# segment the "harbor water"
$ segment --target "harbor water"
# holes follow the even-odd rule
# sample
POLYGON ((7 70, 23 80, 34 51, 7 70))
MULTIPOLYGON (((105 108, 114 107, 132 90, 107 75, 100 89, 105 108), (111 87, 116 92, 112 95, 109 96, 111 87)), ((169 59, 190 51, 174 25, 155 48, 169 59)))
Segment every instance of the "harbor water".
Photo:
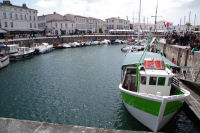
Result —
MULTIPOLYGON (((9 66, 1 70, 0 71, 0 117, 12 118, 46 122, 72 125, 76 125, 112 129, 116 129, 140 131, 150 131, 130 115, 122 103, 120 92, 118 86, 121 80, 121 73, 120 68, 124 58, 125 54, 121 52, 122 45, 109 46, 106 45, 102 46, 97 46, 77 48, 70 49, 56 50, 47 54, 36 56, 30 59, 16 62, 12 62, 9 66)), ((197 133, 198 130, 193 121, 187 116, 185 112, 181 110, 161 131, 164 132, 188 132, 197 133)))

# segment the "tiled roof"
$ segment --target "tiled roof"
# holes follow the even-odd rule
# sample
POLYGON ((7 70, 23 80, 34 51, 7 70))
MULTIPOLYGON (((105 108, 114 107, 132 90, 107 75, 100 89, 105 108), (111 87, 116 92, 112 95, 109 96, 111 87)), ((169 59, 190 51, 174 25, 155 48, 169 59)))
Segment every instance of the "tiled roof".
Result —
POLYGON ((37 11, 36 9, 33 9, 26 7, 15 5, 9 4, 5 4, 0 2, 0 5, 7 6, 15 7, 19 8, 32 10, 37 11))
POLYGON ((56 22, 69 22, 74 23, 74 21, 66 20, 49 20, 51 21, 47 21, 47 23, 56 22))
POLYGON ((69 15, 77 17, 88 18, 83 16, 71 14, 67 14, 65 15, 69 15))

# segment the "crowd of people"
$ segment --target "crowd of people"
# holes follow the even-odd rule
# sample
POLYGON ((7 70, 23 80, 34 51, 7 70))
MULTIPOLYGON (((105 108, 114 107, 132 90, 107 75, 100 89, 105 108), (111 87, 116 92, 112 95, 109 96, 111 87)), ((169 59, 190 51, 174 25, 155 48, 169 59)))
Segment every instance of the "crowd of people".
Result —
POLYGON ((190 48, 193 55, 195 51, 200 51, 200 34, 195 33, 191 32, 181 33, 174 32, 172 33, 167 33, 165 37, 167 42, 167 44, 174 44, 184 46, 190 46, 190 48))

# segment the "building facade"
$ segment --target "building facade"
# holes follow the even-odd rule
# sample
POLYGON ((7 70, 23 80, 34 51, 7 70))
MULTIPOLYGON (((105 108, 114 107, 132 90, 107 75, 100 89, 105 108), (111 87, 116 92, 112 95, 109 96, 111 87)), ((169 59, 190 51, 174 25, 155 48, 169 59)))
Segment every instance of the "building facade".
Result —
POLYGON ((53 14, 49 14, 40 16, 38 16, 38 28, 44 30, 45 30, 45 29, 47 25, 46 26, 47 22, 47 21, 58 20, 63 20, 63 16, 55 12, 53 14))
POLYGON ((88 27, 87 28, 88 32, 95 33, 103 33, 104 32, 103 27, 104 21, 103 20, 91 17, 88 17, 88 27))
POLYGON ((67 20, 73 21, 75 24, 75 33, 87 33, 88 23, 88 18, 83 16, 70 14, 66 14, 65 16, 64 14, 64 19, 67 20))
POLYGON ((47 35, 49 34, 52 35, 64 35, 73 34, 75 31, 75 25, 73 21, 65 20, 49 20, 51 21, 47 21, 46 25, 47 29, 46 27, 47 35))
POLYGON ((27 4, 24 4, 21 6, 12 5, 10 1, 8 0, 4 0, 3 3, 0 3, 0 28, 1 28, 7 31, 11 34, 26 34, 30 33, 31 34, 34 32, 38 31, 38 23, 37 10, 28 8, 26 5, 27 4))
POLYGON ((129 30, 130 28, 130 21, 128 20, 122 19, 118 17, 119 18, 113 17, 111 18, 107 18, 106 20, 107 26, 107 30, 129 30))

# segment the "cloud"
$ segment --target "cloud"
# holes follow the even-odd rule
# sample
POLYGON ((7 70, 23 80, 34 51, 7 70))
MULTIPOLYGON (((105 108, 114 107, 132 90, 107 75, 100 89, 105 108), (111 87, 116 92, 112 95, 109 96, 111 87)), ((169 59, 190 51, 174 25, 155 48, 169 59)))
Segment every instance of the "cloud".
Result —
POLYGON ((57 1, 53 0, 39 0, 41 1, 37 1, 35 4, 37 7, 42 8, 49 8, 57 6, 57 1))
MULTIPOLYGON (((103 19, 110 17, 120 17, 126 19, 127 15, 132 22, 134 16, 134 22, 138 21, 139 1, 140 0, 36 0, 36 2, 33 6, 39 11, 39 15, 44 14, 51 13, 55 11, 63 15, 68 13, 81 15, 95 17, 103 19)), ((170 21, 172 21, 176 24, 179 23, 180 17, 186 16, 185 15, 187 11, 188 13, 189 8, 195 7, 200 8, 200 0, 159 0, 158 16, 162 16, 157 18, 160 20, 163 19, 170 21)), ((157 0, 142 0, 142 6, 141 21, 143 21, 144 16, 148 18, 149 22, 153 23, 154 19, 150 17, 155 15, 156 4, 157 0)))

